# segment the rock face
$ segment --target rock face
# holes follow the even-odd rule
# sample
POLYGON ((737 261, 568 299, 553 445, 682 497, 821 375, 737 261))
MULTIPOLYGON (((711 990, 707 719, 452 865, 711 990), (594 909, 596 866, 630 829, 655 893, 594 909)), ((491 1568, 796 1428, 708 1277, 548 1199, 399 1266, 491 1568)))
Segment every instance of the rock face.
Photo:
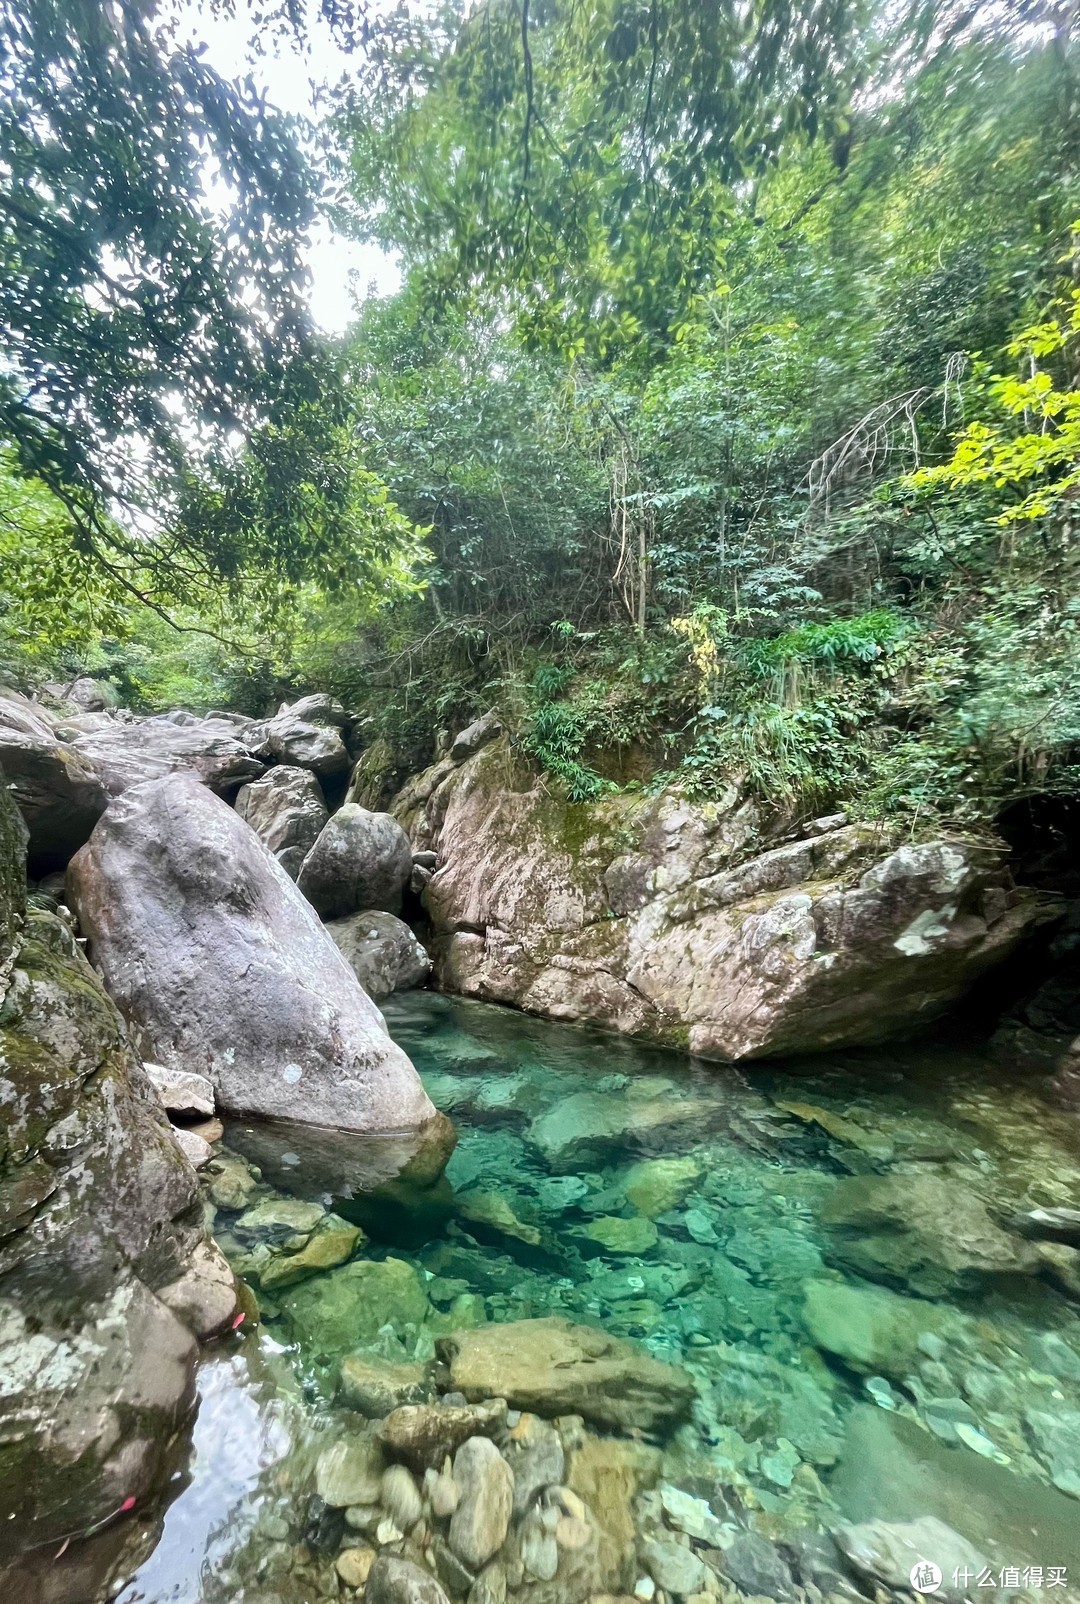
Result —
POLYGON ((399 990, 410 989, 424 984, 430 972, 431 962, 424 948, 407 924, 391 914, 377 910, 364 910, 346 918, 329 922, 326 929, 369 996, 377 1000, 399 990))
POLYGON ((0 1507, 14 1516, 0 1531, 0 1566, 12 1549, 62 1541, 75 1524, 83 1529, 113 1513, 128 1496, 143 1497, 156 1482, 165 1449, 191 1405, 195 1348, 192 1330, 229 1319, 235 1308, 235 1281, 205 1240, 194 1172, 183 1156, 138 1060, 127 1045, 120 1017, 62 921, 48 912, 30 912, 23 923, 17 895, 21 863, 11 857, 22 837, 7 791, 0 788, 0 1507))
POLYGON ((241 788, 236 797, 236 811, 263 841, 292 879, 296 879, 301 865, 327 821, 328 811, 318 781, 313 773, 301 768, 279 765, 272 768, 261 778, 241 788))
POLYGON ((449 988, 559 1019, 584 1020, 728 1061, 876 1042, 935 1018, 982 973, 1007 955, 1042 916, 1034 893, 1014 887, 993 853, 948 839, 896 846, 874 828, 828 820, 807 837, 752 854, 762 826, 756 807, 735 788, 713 808, 696 807, 675 794, 611 796, 590 804, 564 803, 516 763, 505 741, 496 738, 458 763, 448 757, 406 786, 391 806, 419 849, 437 849, 439 866, 423 896, 436 930, 439 979, 449 988))
POLYGON ((147 718, 118 718, 93 713, 58 723, 57 728, 99 776, 109 797, 117 797, 134 785, 174 773, 187 772, 216 792, 230 795, 238 786, 261 775, 264 765, 238 737, 237 726, 229 721, 179 711, 147 718))
POLYGON ((695 1395, 694 1381, 684 1370, 654 1359, 629 1343, 557 1317, 490 1325, 453 1334, 437 1342, 438 1352, 450 1365, 452 1387, 471 1399, 503 1396, 512 1407, 550 1416, 577 1413, 603 1426, 655 1432, 686 1417, 695 1395))
POLYGON ((385 813, 374 813, 348 802, 326 824, 301 866, 297 884, 324 919, 336 919, 366 908, 397 914, 401 907, 402 892, 412 873, 412 850, 407 836, 395 819, 385 813))
POLYGON ((304 899, 262 842, 225 803, 187 776, 172 776, 133 789, 113 804, 69 869, 69 888, 110 993, 142 1031, 156 1063, 208 1074, 222 1108, 370 1133, 418 1127, 434 1118, 432 1107, 407 1056, 387 1037, 382 1019, 304 899))
POLYGON ((0 691, 0 766, 29 831, 30 865, 35 875, 63 865, 86 840, 108 802, 105 789, 93 766, 74 747, 57 737, 54 716, 15 692, 0 691))

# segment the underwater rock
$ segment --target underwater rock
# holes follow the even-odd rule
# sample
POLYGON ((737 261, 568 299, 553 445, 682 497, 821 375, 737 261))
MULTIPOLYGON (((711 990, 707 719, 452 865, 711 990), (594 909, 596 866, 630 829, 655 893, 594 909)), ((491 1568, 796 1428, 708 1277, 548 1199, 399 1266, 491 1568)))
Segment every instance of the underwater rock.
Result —
POLYGON ((341 919, 362 909, 380 909, 396 916, 400 912, 403 889, 408 882, 412 871, 412 850, 407 836, 393 817, 385 813, 375 813, 348 802, 329 819, 301 866, 297 881, 299 888, 325 920, 341 919))
POLYGON ((366 1547, 345 1548, 335 1558, 335 1568, 338 1575, 347 1587, 358 1590, 364 1587, 376 1557, 375 1549, 366 1547))
POLYGON ((311 909, 268 850, 225 803, 187 776, 175 775, 136 787, 113 802, 69 868, 69 888, 109 992, 151 1043, 154 1059, 168 1068, 196 1069, 210 1075, 222 1108, 370 1133, 418 1127, 432 1120, 435 1113, 409 1060, 387 1035, 381 1018, 311 909))
POLYGON ((380 1497, 384 1462, 383 1455, 378 1443, 372 1437, 356 1436, 341 1439, 322 1451, 316 1463, 315 1480, 317 1493, 326 1505, 332 1508, 344 1508, 375 1503, 380 1497))
POLYGON ((438 1339, 437 1352, 450 1364, 451 1384, 469 1398, 504 1396, 511 1406, 549 1417, 576 1413, 599 1424, 656 1433, 687 1417, 696 1391, 692 1377, 681 1368, 659 1361, 627 1342, 557 1317, 494 1324, 438 1339))
POLYGON ((632 1166, 626 1177, 625 1194, 628 1202, 644 1216, 653 1219, 678 1207, 701 1178, 704 1167, 699 1159, 689 1156, 641 1160, 632 1166))
POLYGON ((1052 1413, 1044 1410, 1028 1410, 1024 1417, 1024 1423, 1039 1460, 1047 1467, 1053 1486, 1072 1497, 1080 1499, 1080 1411, 1059 1408, 1052 1413))
POLYGON ((325 927, 368 995, 377 1001, 397 991, 410 989, 424 984, 430 972, 431 962, 424 948, 408 925, 394 915, 380 910, 367 909, 327 923, 325 927))
POLYGON ((343 1357, 339 1374, 338 1398, 350 1407, 372 1419, 380 1419, 402 1405, 420 1403, 430 1396, 433 1389, 424 1365, 416 1363, 396 1363, 368 1353, 355 1353, 343 1357))
POLYGON ((531 1507, 538 1495, 549 1487, 561 1483, 565 1470, 565 1453, 559 1433, 555 1427, 534 1414, 523 1412, 517 1422, 510 1430, 503 1448, 503 1454, 514 1475, 514 1515, 520 1517, 531 1507))
POLYGON ((296 880, 301 865, 328 819, 328 812, 321 788, 314 774, 302 768, 279 765, 270 769, 260 778, 240 788, 235 801, 236 812, 259 836, 292 880, 296 880))
POLYGON ((962 1323, 955 1311, 925 1301, 906 1298, 883 1288, 873 1288, 831 1281, 809 1281, 804 1288, 803 1319, 813 1342, 865 1375, 879 1374, 904 1379, 918 1362, 920 1336, 927 1332, 944 1338, 955 1337, 962 1323))
POLYGON ((239 1309, 239 1291, 237 1279, 217 1244, 208 1240, 198 1244, 193 1251, 183 1274, 175 1281, 157 1290, 158 1297, 200 1341, 205 1341, 230 1329, 239 1309))
POLYGON ((602 1216, 591 1221, 588 1225, 577 1228, 576 1235, 585 1242, 596 1244, 610 1254, 641 1255, 656 1247, 658 1239, 657 1227, 652 1220, 639 1215, 634 1217, 602 1216))
POLYGON ((380 1490, 381 1503, 401 1531, 408 1532, 420 1519, 423 1512, 422 1499, 414 1478, 406 1467, 400 1464, 393 1464, 385 1470, 381 1479, 380 1490))
POLYGON ((431 1573, 405 1558, 384 1552, 378 1555, 371 1567, 364 1592, 364 1604, 450 1604, 447 1595, 440 1583, 431 1573))
POLYGON ((672 1594, 685 1598, 703 1591, 708 1578, 708 1573, 704 1564, 691 1549, 666 1539, 651 1539, 640 1544, 640 1551, 645 1565, 657 1586, 672 1594))
POLYGON ((774 1543, 756 1531, 741 1533, 722 1550, 721 1563, 724 1575, 730 1578, 742 1593, 777 1601, 789 1601, 796 1597, 794 1580, 790 1568, 774 1543))
POLYGON ((960 1600, 970 1589, 969 1583, 961 1581, 959 1587, 953 1583, 954 1572, 969 1577, 972 1583, 988 1566, 988 1559, 956 1532, 934 1516, 925 1516, 908 1523, 892 1523, 882 1520, 838 1527, 832 1534, 852 1566, 860 1575, 891 1588, 910 1590, 912 1570, 921 1562, 931 1560, 940 1569, 943 1579, 937 1591, 942 1597, 960 1600))
POLYGON ((366 1239, 360 1229, 337 1216, 329 1215, 322 1220, 303 1247, 297 1251, 280 1253, 259 1271, 259 1284, 264 1291, 270 1292, 292 1286, 314 1274, 343 1265, 366 1239))
POLYGON ((701 1098, 670 1096, 638 1098, 614 1098, 604 1093, 583 1091, 562 1099, 530 1125, 527 1138, 554 1173, 583 1169, 602 1164, 612 1153, 622 1153, 629 1147, 673 1140, 691 1132, 700 1138, 718 1119, 717 1105, 701 1098))
POLYGON ((357 1260, 283 1291, 280 1302, 296 1337, 314 1358, 334 1359, 373 1339, 383 1326, 391 1323, 398 1332, 407 1323, 422 1324, 430 1308, 415 1268, 400 1259, 390 1258, 378 1262, 357 1260))
POLYGON ((418 1472, 441 1466, 470 1437, 498 1435, 505 1426, 507 1407, 504 1398, 489 1399, 473 1405, 425 1404, 413 1406, 407 1405, 394 1409, 378 1427, 378 1438, 391 1456, 402 1460, 418 1472))
POLYGON ((997 1227, 977 1194, 957 1179, 932 1172, 855 1176, 839 1182, 820 1208, 820 1220, 834 1231, 829 1251, 830 1257, 873 1279, 904 1283, 928 1297, 975 1285, 984 1275, 1037 1274, 1040 1258, 1031 1245, 997 1227))
POLYGON ((519 1219, 507 1199, 500 1193, 481 1191, 467 1191, 458 1195, 457 1202, 459 1215, 469 1225, 481 1227, 485 1233, 518 1241, 530 1246, 540 1246, 542 1235, 540 1229, 519 1219))
POLYGON ((460 1493, 459 1501, 450 1521, 448 1537, 450 1545, 461 1560, 476 1571, 484 1566, 501 1547, 506 1538, 513 1508, 514 1492, 514 1474, 493 1443, 488 1437, 475 1436, 466 1440, 456 1452, 453 1462, 453 1479, 460 1493))

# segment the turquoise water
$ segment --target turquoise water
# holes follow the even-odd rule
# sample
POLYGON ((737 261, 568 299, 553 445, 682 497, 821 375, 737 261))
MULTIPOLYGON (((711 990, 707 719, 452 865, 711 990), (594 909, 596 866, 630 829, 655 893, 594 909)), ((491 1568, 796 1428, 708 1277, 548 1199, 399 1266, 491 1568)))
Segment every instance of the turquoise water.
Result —
POLYGON ((431 1361, 438 1337, 458 1327, 557 1314, 628 1339, 692 1373, 699 1393, 692 1417, 665 1446, 664 1478, 709 1499, 717 1514, 776 1539, 850 1519, 937 1514, 1003 1562, 1080 1565, 1080 1254, 1039 1249, 1011 1229, 1023 1210, 1080 1199, 1076 1123, 1042 1103, 1037 1083, 1012 1083, 977 1055, 948 1046, 820 1059, 745 1074, 429 992, 389 1000, 387 1023, 460 1133, 444 1182, 428 1189, 379 1182, 380 1159, 361 1144, 325 1141, 301 1128, 234 1124, 225 1133, 247 1195, 210 1209, 215 1232, 235 1264, 261 1291, 262 1325, 204 1362, 193 1457, 176 1481, 158 1547, 120 1594, 124 1604, 307 1603, 340 1596, 332 1555, 305 1541, 314 1457, 350 1417, 335 1394, 341 1354, 359 1347, 390 1362, 431 1361), (283 1261, 328 1240, 372 1267, 360 1309, 343 1261, 285 1287, 274 1283, 283 1261))

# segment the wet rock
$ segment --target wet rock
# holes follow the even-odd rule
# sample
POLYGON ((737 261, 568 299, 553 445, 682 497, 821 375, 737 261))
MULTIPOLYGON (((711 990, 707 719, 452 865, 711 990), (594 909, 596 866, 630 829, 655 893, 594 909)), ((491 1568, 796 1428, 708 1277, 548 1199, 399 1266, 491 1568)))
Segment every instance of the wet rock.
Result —
POLYGON ((537 1519, 533 1518, 526 1523, 521 1535, 520 1548, 522 1565, 529 1576, 541 1582, 553 1581, 559 1566, 559 1549, 553 1532, 547 1532, 537 1519))
POLYGON ((514 1479, 511 1469, 489 1437, 470 1437, 458 1450, 453 1460, 453 1478, 460 1494, 458 1505, 451 1518, 448 1534, 450 1545, 466 1565, 479 1570, 501 1547, 506 1538, 513 1507, 514 1479))
POLYGON ((407 835, 389 814, 372 812, 348 802, 329 820, 304 861, 297 878, 300 889, 324 919, 340 919, 362 909, 379 909, 395 915, 400 912, 402 893, 412 870, 412 849, 407 835))
POLYGON ((344 1264, 366 1239, 359 1228, 336 1216, 325 1216, 306 1243, 297 1251, 281 1253, 261 1270, 259 1280, 264 1291, 272 1292, 295 1285, 313 1275, 344 1264))
POLYGON ((315 775, 302 768, 280 765, 272 768, 259 779, 240 788, 235 801, 236 812, 259 836, 292 880, 296 880, 301 864, 327 821, 328 813, 321 789, 315 775))
POLYGON ((662 1508, 671 1526, 712 1547, 723 1546, 725 1535, 723 1526, 704 1499, 698 1498, 668 1483, 660 1485, 659 1494, 662 1508))
POLYGON ((338 1393, 339 1399, 370 1418, 382 1418, 402 1405, 421 1403, 432 1391, 425 1366, 415 1363, 394 1363, 372 1354, 356 1353, 343 1358, 340 1369, 338 1393))
POLYGON ((580 1227, 576 1234, 584 1241, 597 1244, 610 1254, 641 1255, 656 1247, 658 1239, 657 1227, 652 1220, 641 1216, 626 1218, 609 1216, 595 1219, 587 1226, 580 1227))
POLYGON ((389 1513, 397 1526, 404 1532, 409 1532, 421 1518, 423 1511, 421 1496, 413 1477, 406 1467, 400 1464, 388 1466, 381 1479, 380 1498, 382 1505, 389 1513))
POLYGON ((1036 1274, 1040 1260, 1030 1245, 996 1227, 980 1197, 958 1180, 930 1172, 856 1176, 840 1182, 823 1203, 819 1217, 835 1232, 830 1247, 831 1257, 874 1279, 900 1282, 929 1297, 971 1286, 987 1275, 1036 1274))
POLYGON ((335 1508, 374 1504, 380 1496, 384 1462, 382 1451, 377 1441, 369 1437, 350 1437, 341 1439, 322 1451, 317 1459, 315 1475, 317 1493, 326 1505, 335 1508))
POLYGON ((265 847, 226 804, 186 776, 178 775, 137 787, 113 803, 68 871, 80 920, 111 994, 149 1040, 156 1063, 207 1072, 223 1108, 370 1133, 421 1127, 435 1114, 407 1057, 386 1035, 384 1023, 308 905, 265 847))
POLYGON ((559 1173, 603 1164, 609 1154, 618 1153, 635 1144, 675 1139, 682 1133, 693 1132, 699 1136, 709 1129, 717 1116, 716 1105, 703 1099, 670 1097, 621 1099, 594 1092, 579 1092, 559 1101, 529 1127, 528 1139, 552 1171, 559 1173))
POLYGON ((376 1557, 375 1550, 367 1547, 361 1548, 348 1548, 341 1551, 335 1559, 335 1567, 338 1575, 347 1587, 358 1590, 364 1587, 376 1557))
POLYGON ((368 995, 376 1001, 397 991, 423 986, 430 972, 431 963, 426 951, 409 926, 392 914, 378 910, 363 910, 345 918, 331 920, 326 925, 327 930, 368 995))
POLYGON ((85 843, 108 801, 102 781, 91 763, 55 733, 55 720, 43 708, 14 692, 0 686, 0 770, 29 833, 30 870, 36 875, 63 865, 85 843))
POLYGON ((448 1518, 455 1511, 460 1500, 460 1492, 453 1478, 449 1457, 446 1458, 441 1472, 429 1467, 424 1473, 424 1492, 431 1504, 432 1511, 438 1519, 448 1518))
POLYGON ((724 1572, 744 1594, 782 1601, 793 1600, 796 1596, 794 1580, 787 1564, 775 1544, 762 1535, 752 1531, 739 1534, 723 1551, 721 1563, 724 1572))
POLYGON ((486 1567, 477 1579, 469 1593, 468 1604, 505 1604, 507 1593, 507 1576, 505 1566, 495 1561, 486 1567))
POLYGON ((626 1199, 644 1216, 653 1219, 679 1206, 700 1179, 703 1172, 701 1162, 693 1157, 645 1159, 633 1165, 628 1173, 625 1186, 626 1199))
POLYGON ((941 1597, 960 1599, 968 1590, 967 1585, 953 1586, 954 1573, 976 1577, 988 1566, 988 1559, 954 1530, 932 1515, 908 1523, 892 1523, 882 1520, 837 1527, 833 1535, 854 1570, 862 1576, 891 1588, 910 1590, 912 1570, 921 1562, 931 1560, 942 1572, 941 1597))
POLYGON ((450 1604, 447 1595, 437 1579, 429 1572, 407 1559, 386 1553, 380 1553, 371 1566, 364 1593, 365 1604, 450 1604))
POLYGON ((157 1291, 157 1296, 200 1341, 205 1341, 230 1329, 239 1311, 239 1295, 236 1277, 217 1244, 209 1240, 199 1244, 193 1251, 182 1276, 157 1291))
POLYGON ((208 1168, 211 1177, 208 1194, 211 1202, 217 1207, 230 1212, 245 1210, 258 1188, 258 1181, 245 1162, 231 1153, 221 1152, 214 1157, 208 1168))
POLYGON ((390 1258, 379 1262, 357 1260, 285 1290, 280 1302, 296 1337, 309 1351, 311 1358, 323 1356, 331 1360, 365 1342, 370 1342, 384 1325, 391 1324, 399 1331, 405 1323, 422 1324, 430 1308, 415 1269, 404 1261, 390 1258))
POLYGON ((485 1236, 507 1237, 530 1246, 538 1246, 541 1242, 541 1229, 519 1219, 507 1199, 500 1193, 481 1191, 468 1191, 459 1195, 458 1206, 461 1217, 471 1226, 480 1227, 485 1236))
POLYGON ((233 1231, 238 1237, 249 1240, 260 1239, 270 1242, 280 1242, 291 1236, 311 1233, 324 1218, 326 1212, 322 1204, 281 1196, 273 1196, 262 1201, 246 1211, 234 1222, 233 1231))
POLYGON ((526 1411, 510 1430, 503 1451, 514 1477, 514 1515, 519 1518, 531 1507, 539 1495, 549 1487, 561 1484, 565 1470, 565 1455, 561 1439, 555 1426, 526 1411))
POLYGON ((457 1555, 446 1540, 440 1535, 436 1535, 431 1545, 430 1553, 439 1579, 453 1596, 470 1593, 475 1581, 474 1574, 457 1555))
POLYGON ((1033 1209, 1018 1218, 1016 1227, 1026 1235, 1055 1242, 1061 1242, 1074 1246, 1080 1246, 1080 1209, 1064 1207, 1033 1209))
POLYGON ((1038 1369, 1057 1378, 1080 1383, 1080 1351, 1061 1337, 1057 1332, 1031 1333, 1026 1344, 1028 1353, 1038 1369))
POLYGON ((504 1394, 511 1406, 550 1416, 577 1413, 602 1425, 655 1432, 688 1416, 695 1393, 694 1380, 682 1369, 656 1360, 629 1343, 557 1317, 491 1325, 439 1339, 437 1350, 450 1366, 452 1385, 472 1399, 504 1394))
POLYGON ((283 705, 275 716, 262 728, 262 743, 256 750, 282 764, 299 766, 321 776, 341 775, 350 765, 349 755, 340 732, 344 719, 344 710, 327 697, 309 697, 291 705, 283 705))
POLYGON ((917 1364, 919 1336, 926 1331, 946 1338, 960 1328, 959 1318, 941 1306, 906 1298, 882 1288, 872 1288, 827 1281, 810 1281, 804 1288, 803 1318, 813 1343, 842 1359, 854 1369, 868 1375, 881 1374, 903 1379, 917 1364))
POLYGON ((546 1213, 562 1213, 580 1203, 588 1194, 588 1186, 579 1176, 551 1176, 538 1181, 536 1189, 540 1204, 546 1213))
POLYGON ((378 1428, 378 1437, 390 1455, 403 1461, 418 1471, 439 1466, 468 1439, 480 1435, 495 1436, 505 1427, 506 1405, 503 1399, 490 1399, 473 1405, 451 1406, 446 1404, 405 1406, 393 1410, 378 1428))
POLYGON ((690 1549, 662 1539, 644 1541, 640 1547, 641 1556, 648 1571, 659 1588, 677 1596, 686 1597, 702 1591, 706 1586, 708 1573, 703 1563, 690 1549))
POLYGON ((213 1115, 215 1110, 213 1087, 208 1078, 192 1071, 167 1069, 159 1065, 144 1063, 143 1067, 164 1109, 179 1120, 213 1115))
POLYGON ((207 1165, 213 1156, 210 1144, 188 1127, 174 1127, 174 1139, 188 1161, 195 1170, 201 1170, 207 1165))
POLYGON ((1080 1411, 1059 1408, 1054 1412, 1028 1409, 1024 1417, 1025 1427, 1039 1459, 1047 1468, 1053 1485, 1069 1496, 1080 1499, 1080 1411))

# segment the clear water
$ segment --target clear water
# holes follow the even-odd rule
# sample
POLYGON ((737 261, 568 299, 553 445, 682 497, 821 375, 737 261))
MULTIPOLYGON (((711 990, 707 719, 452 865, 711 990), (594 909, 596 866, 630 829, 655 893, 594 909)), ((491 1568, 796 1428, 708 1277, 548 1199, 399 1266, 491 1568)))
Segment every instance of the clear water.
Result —
MULTIPOLYGON (((464 1001, 415 992, 386 1004, 388 1024, 461 1134, 443 1184, 425 1193, 394 1186, 369 1194, 371 1159, 352 1142, 329 1149, 293 1130, 234 1124, 225 1142, 259 1164, 262 1180, 252 1202, 274 1196, 316 1203, 367 1233, 356 1257, 409 1264, 422 1291, 421 1306, 394 1312, 363 1340, 386 1358, 431 1357, 435 1337, 459 1324, 561 1314, 630 1339, 694 1373, 701 1401, 667 1448, 663 1474, 773 1538, 850 1519, 938 1514, 1003 1562, 1069 1565, 1080 1579, 1080 1306, 1061 1290, 1070 1254, 1038 1273, 940 1276, 948 1219, 927 1245, 926 1263, 896 1271, 888 1242, 871 1280, 862 1273, 881 1247, 878 1227, 826 1224, 829 1195, 850 1176, 896 1176, 914 1211, 928 1175, 989 1200, 999 1221, 1036 1205, 1078 1204, 1080 1177, 1076 1122, 1042 1103, 1036 1083, 1011 1083, 978 1056, 949 1047, 835 1057, 744 1074, 464 1001), (814 1344, 803 1311, 807 1282, 909 1293, 931 1289, 918 1350, 867 1377, 814 1344), (593 1130, 600 1105, 620 1116, 593 1130), (647 1160, 685 1160, 662 1175, 647 1160)), ((156 1550, 119 1592, 124 1604, 308 1604, 340 1596, 332 1560, 303 1541, 313 1459, 346 1418, 333 1393, 343 1342, 315 1318, 331 1269, 265 1301, 263 1325, 205 1359, 191 1464, 177 1478, 156 1550)), ((237 1236, 235 1213, 217 1210, 213 1228, 239 1268, 250 1273, 281 1240, 237 1236)))

